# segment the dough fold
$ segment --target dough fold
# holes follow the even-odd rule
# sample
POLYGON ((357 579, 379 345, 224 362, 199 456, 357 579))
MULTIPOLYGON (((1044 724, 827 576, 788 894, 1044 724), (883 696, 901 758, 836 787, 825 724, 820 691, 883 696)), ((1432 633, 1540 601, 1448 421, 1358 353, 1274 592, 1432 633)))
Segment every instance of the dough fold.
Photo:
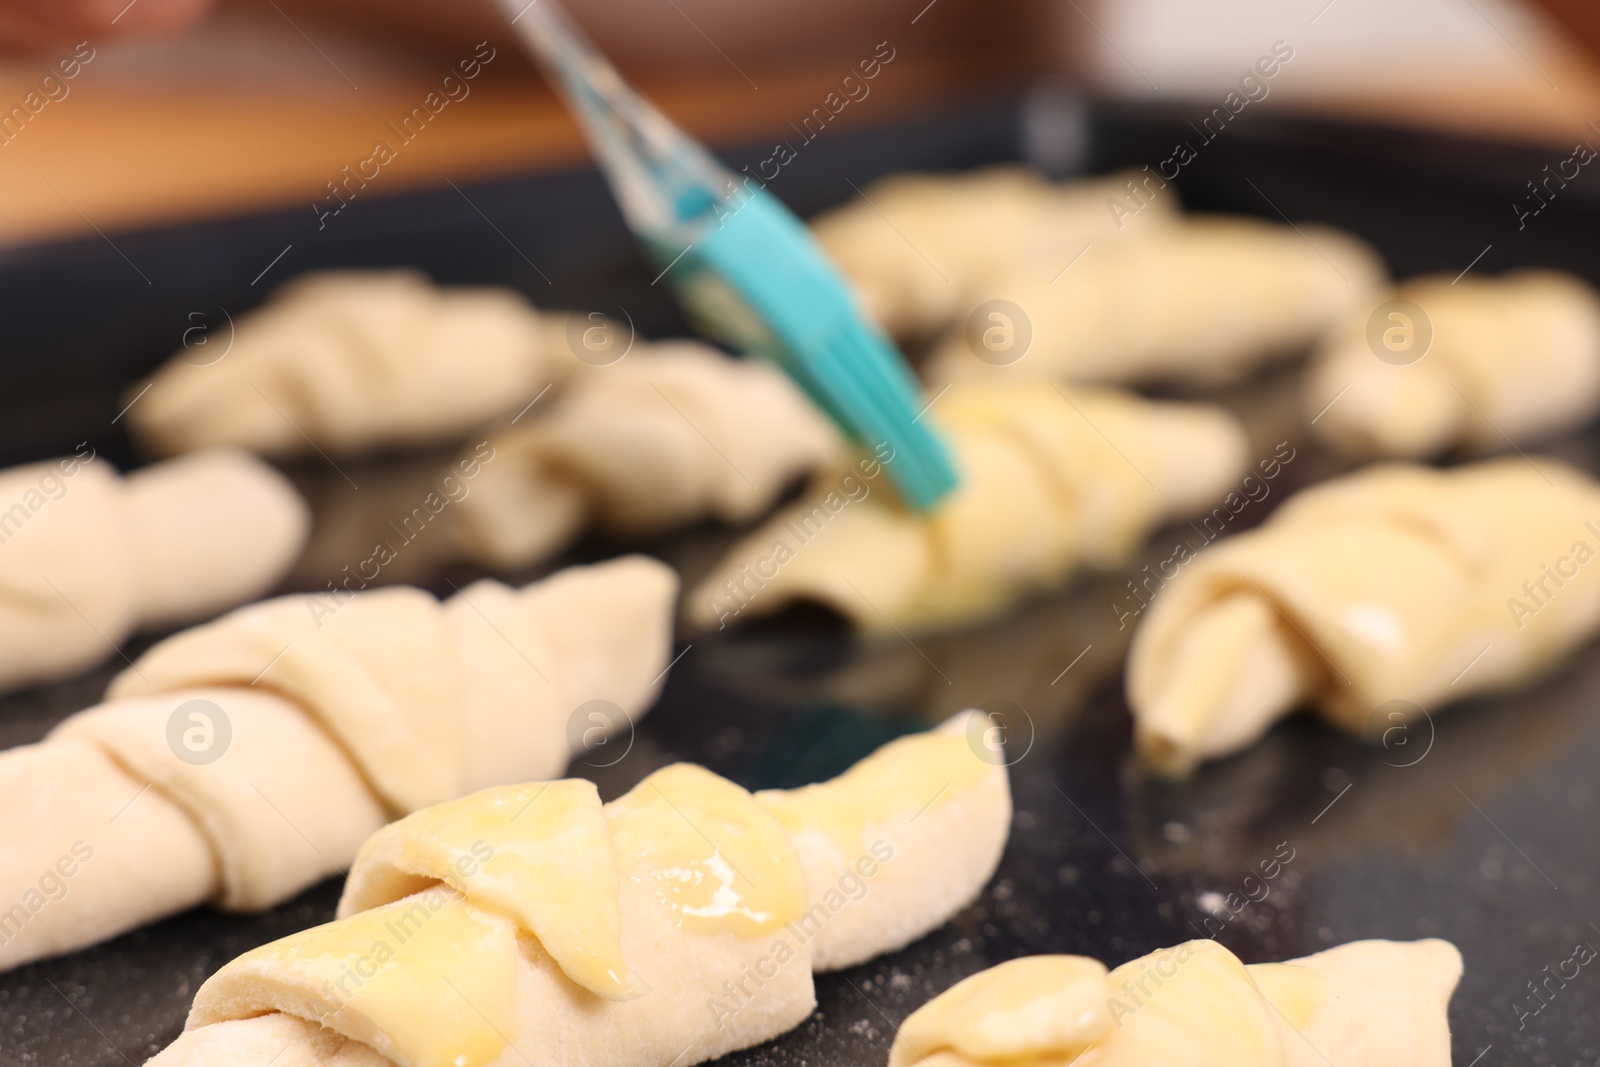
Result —
POLYGON ((415 814, 375 834, 357 856, 336 921, 248 952, 220 970, 199 990, 184 1035, 151 1063, 162 1067, 236 1060, 274 1040, 294 1064, 468 1067, 605 1063, 626 1067, 691 1065, 774 1037, 802 1021, 815 1005, 812 972, 890 951, 938 926, 974 898, 997 864, 1011 816, 1005 766, 978 758, 968 741, 971 711, 930 732, 897 740, 833 781, 793 791, 749 792, 701 768, 680 763, 657 771, 624 796, 602 806, 592 784, 576 780, 497 788, 415 814))
POLYGON ((257 597, 275 585, 298 556, 310 529, 309 510, 285 478, 253 456, 231 450, 212 450, 149 466, 123 477, 91 452, 0 471, 0 690, 61 677, 104 661, 135 631, 192 622, 257 597))
POLYGON ((44 741, 0 754, 0 809, 16 827, 0 876, 0 899, 25 901, 0 917, 0 968, 80 947, 206 900, 236 911, 266 908, 343 869, 362 841, 396 815, 494 784, 556 774, 570 756, 568 720, 591 701, 600 701, 612 728, 624 728, 651 703, 668 661, 676 580, 669 568, 641 556, 571 569, 520 590, 482 580, 442 604, 417 589, 388 589, 333 596, 293 596, 248 607, 157 645, 113 681, 106 702, 67 718, 44 741), (33 892, 44 871, 64 892, 33 892))
MULTIPOLYGON (((309 455, 316 449, 337 454, 361 453, 383 446, 444 442, 491 418, 529 402, 544 384, 578 362, 565 350, 565 315, 543 317, 511 290, 488 288, 438 288, 417 272, 325 272, 306 275, 282 286, 265 306, 239 319, 230 339, 213 330, 205 346, 176 354, 149 379, 148 392, 127 411, 132 431, 144 447, 157 454, 170 454, 227 443, 271 456, 309 455)), ((138 383, 129 390, 130 399, 147 386, 138 383)))
POLYGON ((960 384, 936 399, 926 416, 944 432, 962 479, 957 489, 930 514, 920 517, 903 510, 879 475, 893 457, 883 454, 817 475, 806 495, 739 543, 688 598, 685 610, 692 624, 720 627, 746 610, 765 614, 801 597, 824 602, 866 630, 953 625, 999 611, 1030 591, 1059 586, 1080 566, 1109 567, 1122 563, 1160 521, 1201 508, 1221 497, 1245 465, 1245 439, 1235 420, 1221 410, 1205 406, 1149 402, 1111 391, 1067 391, 1039 381, 960 384))
POLYGON ((1095 243, 1064 276, 1025 262, 982 281, 967 293, 963 308, 982 308, 988 301, 1008 301, 1015 309, 1005 312, 1013 335, 1003 352, 982 352, 984 333, 957 322, 936 348, 923 377, 935 387, 980 376, 1131 384, 1153 382, 1208 385, 1244 377, 1275 357, 1294 355, 1356 310, 1370 308, 1370 295, 1385 281, 1385 268, 1375 252, 1353 236, 1321 226, 1293 227, 1244 218, 1195 216, 1139 236, 1120 236, 1095 243))
POLYGON ((1451 1059, 1447 1006, 1463 970, 1460 952, 1447 941, 1356 941, 1288 963, 1245 965, 1215 941, 1197 940, 1149 954, 1109 971, 1096 960, 1077 956, 1033 956, 1012 960, 962 981, 908 1017, 895 1038, 889 1067, 1037 1067, 1068 1062, 1086 1067, 1145 1067, 1177 1063, 1212 1067, 1449 1067, 1451 1059))
POLYGON ((1457 698, 1524 682, 1583 642, 1600 626, 1600 568, 1589 566, 1600 543, 1600 485, 1554 460, 1510 457, 1443 471, 1404 464, 1379 465, 1304 491, 1287 500, 1264 526, 1208 548, 1154 596, 1133 638, 1127 669, 1127 688, 1141 754, 1159 769, 1177 773, 1253 743, 1274 721, 1305 700, 1342 729, 1377 735, 1457 698))
POLYGON ((521 568, 556 553, 588 526, 625 537, 653 534, 708 517, 731 523, 749 522, 765 511, 796 477, 839 457, 841 443, 831 424, 781 371, 761 361, 733 359, 694 341, 635 345, 636 351, 614 365, 585 368, 573 377, 549 410, 489 439, 496 462, 483 467, 478 490, 457 506, 450 531, 462 555, 494 567, 521 568))
POLYGON ((1327 443, 1358 456, 1420 459, 1458 448, 1480 453, 1507 450, 1512 444, 1559 435, 1589 420, 1600 406, 1600 298, 1584 280, 1562 272, 1528 270, 1490 279, 1471 275, 1453 280, 1442 276, 1414 279, 1363 304, 1317 352, 1306 379, 1305 406, 1315 432, 1327 443))

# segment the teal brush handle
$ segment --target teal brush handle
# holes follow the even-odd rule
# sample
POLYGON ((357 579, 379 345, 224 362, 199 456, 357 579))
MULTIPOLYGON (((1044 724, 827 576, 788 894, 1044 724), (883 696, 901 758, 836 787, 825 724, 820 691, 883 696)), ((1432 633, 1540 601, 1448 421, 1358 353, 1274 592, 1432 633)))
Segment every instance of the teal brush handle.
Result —
POLYGON ((625 82, 553 0, 498 0, 577 117, 630 226, 660 266, 699 329, 738 350, 771 359, 795 379, 852 439, 884 456, 894 484, 910 507, 928 510, 957 483, 944 443, 920 420, 920 390, 894 345, 860 310, 846 284, 801 222, 752 180, 743 184, 625 82))
POLYGON ((645 242, 663 264, 683 254, 667 275, 699 329, 737 349, 778 363, 856 442, 892 458, 885 464, 906 503, 919 510, 931 509, 957 482, 944 443, 920 421, 921 389, 891 341, 861 313, 852 294, 806 227, 773 196, 761 188, 748 188, 735 199, 720 201, 711 221, 688 251, 645 242))

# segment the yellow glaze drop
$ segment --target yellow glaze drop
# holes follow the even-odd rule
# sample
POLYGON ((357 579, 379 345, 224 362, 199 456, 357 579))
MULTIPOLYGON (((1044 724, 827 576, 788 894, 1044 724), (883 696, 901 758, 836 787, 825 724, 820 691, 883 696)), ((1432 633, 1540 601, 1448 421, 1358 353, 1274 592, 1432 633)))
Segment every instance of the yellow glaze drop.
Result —
POLYGON ((730 930, 746 938, 778 930, 801 915, 808 905, 802 870, 791 839, 781 826, 747 791, 703 768, 688 764, 676 764, 657 771, 607 808, 622 875, 651 885, 684 925, 707 930, 730 930))
POLYGON ((1014 959, 966 979, 913 1014, 902 1025, 899 1041, 921 1058, 948 1048, 975 1062, 1028 1059, 1081 1052, 1109 1029, 1107 969, 1100 962, 1081 956, 1049 955, 1014 959))
POLYGON ((399 843, 399 850, 374 848, 373 855, 406 872, 437 878, 464 891, 474 904, 508 915, 535 936, 565 974, 580 986, 609 999, 627 999, 642 992, 627 970, 622 950, 617 864, 600 798, 592 782, 573 779, 495 788, 419 811, 382 832, 399 843))
POLYGON ((1327 998, 1327 983, 1325 978, 1310 968, 1294 964, 1257 964, 1246 967, 1263 996, 1297 1029, 1307 1027, 1321 1009, 1327 998))
POLYGON ((437 888, 297 934, 238 957, 227 969, 268 974, 287 1002, 280 1006, 368 1044, 403 1067, 480 1067, 501 1055, 515 1026, 517 951, 515 926, 505 918, 477 910, 447 888, 437 888))
POLYGON ((883 828, 898 829, 936 807, 977 786, 994 767, 976 756, 964 731, 938 730, 901 737, 877 750, 833 780, 792 790, 763 791, 755 797, 792 834, 822 832, 834 842, 847 862, 870 844, 869 834, 883 828))

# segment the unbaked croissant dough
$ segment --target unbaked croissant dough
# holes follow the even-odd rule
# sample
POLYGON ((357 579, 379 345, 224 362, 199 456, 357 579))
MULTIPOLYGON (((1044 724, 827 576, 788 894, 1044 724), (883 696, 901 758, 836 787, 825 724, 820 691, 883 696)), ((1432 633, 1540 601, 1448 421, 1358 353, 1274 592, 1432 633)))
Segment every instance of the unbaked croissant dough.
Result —
POLYGON ((1519 271, 1494 280, 1470 275, 1452 281, 1444 276, 1415 279, 1362 305, 1316 355, 1306 379, 1305 407, 1314 429, 1326 442, 1356 455, 1422 459, 1460 446, 1477 452, 1506 451, 1515 443, 1555 435, 1586 422, 1600 407, 1600 296, 1582 279, 1555 271, 1519 271))
POLYGON ((311 273, 280 288, 268 304, 239 320, 231 339, 208 335, 206 347, 176 353, 149 381, 130 388, 127 419, 141 444, 158 454, 171 454, 209 445, 232 444, 271 456, 359 453, 385 446, 446 441, 489 419, 527 404, 545 385, 579 363, 566 348, 566 315, 540 315, 509 289, 438 287, 412 271, 311 273))
POLYGON ((207 900, 237 911, 266 908, 337 872, 387 819, 491 785, 557 774, 569 757, 568 720, 593 701, 607 701, 605 718, 634 717, 648 708, 667 663, 676 580, 669 568, 640 556, 569 570, 519 590, 483 579, 443 603, 412 587, 282 598, 253 605, 156 645, 111 683, 106 702, 65 719, 44 741, 0 753, 0 811, 9 829, 0 871, 0 900, 22 902, 0 917, 0 968, 75 949, 207 900), (66 876, 69 892, 48 901, 37 892, 42 871, 66 876))
POLYGON ((380 831, 361 848, 340 905, 340 919, 246 953, 215 974, 198 992, 185 1034, 151 1063, 160 1067, 242 1062, 269 1043, 292 1065, 398 1064, 407 1067, 549 1067, 588 1063, 619 1067, 685 1067, 771 1038, 800 1023, 814 1008, 812 971, 844 967, 902 946, 939 925, 975 897, 998 863, 1011 817, 1005 766, 978 758, 968 741, 970 712, 935 731, 895 740, 833 781, 796 790, 750 793, 702 768, 680 763, 658 770, 621 798, 602 805, 594 786, 581 779, 498 788, 423 811, 380 831))
POLYGON ((1443 471, 1405 464, 1384 464, 1305 490, 1286 501, 1264 525, 1205 550, 1153 596, 1134 636, 1127 668, 1127 687, 1140 752, 1154 767, 1175 774, 1253 743, 1277 719, 1305 701, 1336 725, 1354 732, 1376 732, 1403 724, 1389 701, 1405 701, 1430 713, 1445 702, 1526 681, 1600 629, 1600 566, 1592 562, 1600 545, 1600 484, 1554 460, 1509 457, 1443 471))
POLYGON ((968 290, 963 308, 978 308, 990 300, 1007 300, 1022 312, 1008 311, 1009 345, 1021 346, 1025 332, 1032 332, 1024 352, 975 353, 984 336, 957 322, 934 351, 923 377, 936 388, 947 382, 983 376, 1115 383, 1166 382, 1201 385, 1243 377, 1271 358, 1298 352, 1356 309, 1370 308, 1370 295, 1384 281, 1384 268, 1376 253, 1353 236, 1324 227, 1282 225, 1244 218, 1198 216, 1139 237, 1119 237, 1098 242, 1063 276, 1023 263, 968 290))
POLYGON ((1080 1067, 1449 1067, 1452 1058, 1446 1007, 1463 971, 1460 952, 1446 941, 1357 941, 1286 963, 1245 965, 1215 941, 1196 940, 1149 954, 1110 971, 1094 959, 1063 954, 1014 959, 962 981, 905 1019, 891 1050, 888 1067, 1042 1067, 1069 1064, 1080 1067))
POLYGON ((452 515, 451 536, 464 556, 494 567, 522 567, 556 553, 588 526, 631 536, 657 533, 707 516, 728 522, 747 522, 764 513, 796 477, 840 457, 840 438, 829 422, 782 372, 762 361, 732 359, 705 345, 687 341, 636 345, 628 357, 613 365, 587 368, 573 377, 551 409, 489 439, 495 460, 484 466, 475 492, 460 502, 452 515))
POLYGON ((307 507, 286 479, 253 456, 232 450, 211 450, 119 475, 107 462, 82 451, 63 459, 0 471, 0 689, 61 677, 108 659, 134 631, 192 622, 262 595, 278 582, 300 552, 311 524, 307 507))
POLYGON ((1023 262, 1049 279, 1090 243, 1130 240, 1147 232, 1160 232, 1176 221, 1179 202, 1175 191, 1159 192, 1160 180, 1133 173, 1058 185, 1021 167, 997 167, 960 175, 899 174, 869 184, 859 198, 811 221, 818 240, 851 280, 866 309, 889 331, 898 336, 930 336, 967 310, 971 290, 1006 274, 1023 262), (1147 204, 1136 214, 1120 216, 1107 207, 1109 200, 1127 198, 1130 188, 1142 188, 1147 204))
POLYGON ((926 416, 943 430, 962 480, 955 491, 927 516, 907 513, 880 477, 893 456, 883 455, 817 476, 810 491, 736 546, 689 597, 685 609, 692 623, 721 627, 748 608, 754 614, 768 613, 799 597, 832 605, 863 629, 927 628, 964 622, 1002 609, 1029 591, 1060 585, 1080 566, 1110 567, 1121 563, 1161 520, 1200 509, 1220 498, 1245 464, 1244 433, 1227 413, 1208 406, 1150 402, 1112 391, 1065 391, 1040 381, 958 385, 934 401, 926 416))

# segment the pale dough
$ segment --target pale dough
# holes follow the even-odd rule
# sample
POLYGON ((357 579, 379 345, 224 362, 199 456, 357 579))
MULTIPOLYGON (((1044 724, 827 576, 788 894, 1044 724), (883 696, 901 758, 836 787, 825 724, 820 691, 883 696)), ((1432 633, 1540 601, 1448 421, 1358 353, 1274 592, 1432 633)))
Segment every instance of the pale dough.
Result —
POLYGON ((721 628, 741 614, 765 614, 801 597, 826 603, 868 631, 952 625, 1000 611, 1032 591, 1060 586, 1081 566, 1117 567, 1161 521, 1202 509, 1221 498, 1246 463, 1244 434, 1232 416, 1210 406, 1148 402, 1120 392, 1061 389, 1041 381, 958 385, 934 400, 925 417, 945 434, 961 479, 955 491, 926 516, 909 513, 895 499, 882 469, 894 459, 871 457, 817 475, 808 493, 739 543, 686 600, 685 612, 692 623, 721 628))
POLYGON ((1529 270, 1491 279, 1470 275, 1454 280, 1441 276, 1416 279, 1369 300, 1320 348, 1307 374, 1304 402, 1313 429, 1326 443, 1363 457, 1424 458, 1460 447, 1478 453, 1510 450, 1517 443, 1554 436, 1584 423, 1600 408, 1600 298, 1586 282, 1567 273, 1529 270))
POLYGON ((67 718, 44 741, 0 754, 0 807, 13 822, 0 872, 0 900, 24 902, 0 917, 0 969, 87 945, 206 900, 237 911, 269 907, 347 866, 360 842, 390 818, 494 784, 554 775, 569 759, 569 718, 591 700, 607 701, 630 720, 648 709, 668 663, 676 579, 668 567, 641 556, 570 569, 517 591, 484 579, 441 604, 424 591, 399 587, 342 596, 291 596, 251 606, 158 644, 114 680, 104 703, 67 718), (32 908, 28 895, 53 868, 70 891, 32 908), (216 744, 220 759, 187 757, 216 744))
POLYGON ((784 374, 764 361, 732 359, 707 346, 685 341, 636 345, 627 357, 609 366, 587 367, 572 377, 561 396, 543 401, 549 411, 533 410, 519 426, 489 437, 495 460, 483 466, 476 491, 453 508, 450 531, 460 554, 486 565, 505 568, 528 566, 561 550, 588 526, 626 536, 651 535, 707 517, 734 524, 754 520, 799 476, 838 458, 841 450, 838 432, 784 374))
POLYGON ((1195 216, 1142 236, 1120 236, 1097 242, 1064 274, 1022 262, 968 290, 963 308, 978 308, 992 300, 1004 300, 1021 310, 1004 312, 1017 339, 1027 330, 1032 334, 1024 352, 979 353, 967 323, 955 322, 931 357, 923 377, 934 387, 975 377, 1031 378, 1127 384, 1151 382, 1205 385, 1246 376, 1271 359, 1296 354, 1353 311, 1371 307, 1370 296, 1386 277, 1382 261, 1366 244, 1347 234, 1314 224, 1296 227, 1243 218, 1195 216))
MULTIPOLYGON (((226 443, 274 456, 363 453, 383 446, 422 444, 449 440, 503 413, 516 411, 549 383, 578 364, 567 346, 565 315, 541 315, 510 289, 438 287, 412 271, 360 272, 312 273, 284 285, 264 307, 239 318, 230 335, 220 323, 209 331, 204 346, 192 346, 174 355, 150 380, 148 391, 127 410, 132 431, 145 447, 159 454, 169 454, 226 443)), ((143 382, 129 388, 130 401, 145 389, 143 382)))
POLYGON ((374 835, 356 859, 336 921, 248 953, 214 975, 198 992, 186 1033, 151 1063, 162 1067, 240 1061, 273 1044, 293 1065, 503 1067, 603 1063, 623 1067, 685 1067, 771 1038, 800 1023, 814 1008, 813 970, 845 966, 899 947, 944 922, 974 898, 996 867, 1012 815, 1005 766, 978 758, 969 741, 974 713, 964 713, 934 732, 896 740, 837 779, 804 789, 751 794, 699 767, 667 766, 618 800, 602 806, 592 784, 578 780, 497 789, 415 815, 374 835))
POLYGON ((1141 754, 1158 769, 1178 773, 1251 744, 1276 720, 1304 702, 1343 729, 1375 735, 1469 695, 1525 682, 1560 659, 1600 629, 1600 484, 1556 461, 1516 456, 1445 470, 1401 464, 1375 466, 1295 494, 1262 526, 1208 548, 1154 595, 1135 633, 1127 667, 1127 688, 1141 754), (1389 701, 1411 702, 1397 718, 1389 701))
POLYGON ((265 463, 233 449, 218 449, 160 463, 120 476, 105 460, 77 456, 0 471, 0 689, 63 677, 117 655, 115 649, 137 630, 162 628, 202 619, 260 596, 274 586, 297 558, 310 528, 309 510, 288 481, 265 463))
POLYGON ((1131 173, 1063 184, 1053 183, 1025 168, 1007 166, 954 175, 900 174, 869 183, 859 197, 814 219, 811 225, 822 246, 850 278, 866 311, 895 336, 924 337, 943 329, 968 308, 972 291, 1026 263, 1051 278, 1089 243, 1101 244, 1163 231, 1176 223, 1179 202, 1175 190, 1158 191, 1138 214, 1120 218, 1106 206, 1109 200, 1126 197, 1129 182, 1145 182, 1144 176, 1131 173))
POLYGON ((1449 1067, 1451 1059, 1447 1006, 1463 970, 1460 952, 1447 941, 1357 941, 1286 963, 1245 965, 1215 941, 1197 940, 1152 953, 1109 971, 1096 960, 1077 956, 1037 956, 1015 959, 964 980, 907 1018, 891 1050, 888 1067, 1043 1067, 1068 1063, 1085 1067, 1449 1067))

